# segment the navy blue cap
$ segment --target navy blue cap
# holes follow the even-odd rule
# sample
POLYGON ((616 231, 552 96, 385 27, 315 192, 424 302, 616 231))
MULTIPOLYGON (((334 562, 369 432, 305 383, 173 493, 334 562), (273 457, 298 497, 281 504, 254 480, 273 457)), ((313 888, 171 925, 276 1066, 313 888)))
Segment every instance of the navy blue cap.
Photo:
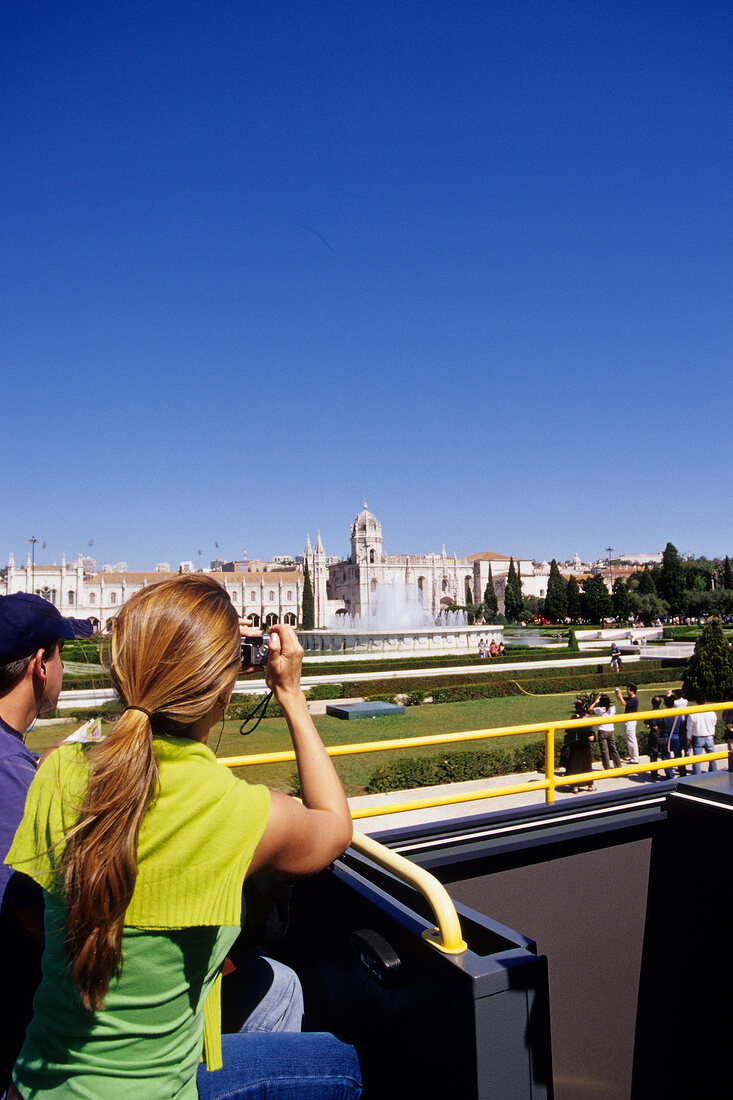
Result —
POLYGON ((95 629, 89 620, 63 617, 52 603, 35 594, 22 592, 0 597, 0 663, 5 663, 32 655, 40 649, 46 649, 57 640, 89 637, 95 629))

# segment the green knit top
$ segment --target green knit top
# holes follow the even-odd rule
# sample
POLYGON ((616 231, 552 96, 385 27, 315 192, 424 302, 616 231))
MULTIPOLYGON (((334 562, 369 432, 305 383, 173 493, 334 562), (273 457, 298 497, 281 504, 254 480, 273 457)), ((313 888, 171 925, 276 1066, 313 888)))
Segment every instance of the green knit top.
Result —
POLYGON ((13 1076, 23 1097, 83 1097, 128 1100, 131 1081, 143 1083, 146 1100, 162 1097, 196 1098, 195 1072, 200 1058, 206 1000, 242 921, 242 883, 269 816, 269 790, 236 779, 203 744, 183 738, 166 737, 153 740, 159 769, 159 790, 140 826, 138 849, 138 877, 125 919, 121 973, 111 981, 103 1010, 92 1014, 83 1008, 64 961, 65 902, 58 872, 65 837, 75 824, 86 786, 90 745, 66 744, 47 758, 30 787, 24 816, 5 862, 35 879, 47 891, 44 975, 34 1003, 34 1016, 13 1076))

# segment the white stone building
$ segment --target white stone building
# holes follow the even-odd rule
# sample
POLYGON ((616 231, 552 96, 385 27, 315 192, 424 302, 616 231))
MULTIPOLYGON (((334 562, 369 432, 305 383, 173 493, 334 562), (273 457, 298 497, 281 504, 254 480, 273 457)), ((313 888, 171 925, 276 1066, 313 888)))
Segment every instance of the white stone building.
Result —
MULTIPOLYGON (((83 618, 96 618, 103 630, 128 597, 140 589, 174 574, 160 570, 140 572, 87 571, 81 555, 75 562, 50 565, 31 564, 30 555, 25 567, 16 567, 11 553, 5 583, 5 594, 34 591, 56 605, 63 614, 83 618)), ((252 619, 255 626, 284 622, 296 625, 299 620, 302 600, 303 573, 294 567, 290 569, 271 569, 248 572, 216 572, 210 574, 226 589, 239 613, 252 619)))
MULTIPOLYGON (((510 560, 509 556, 486 551, 460 558, 442 552, 419 555, 383 554, 381 524, 365 505, 351 526, 351 554, 345 559, 326 555, 319 533, 314 549, 307 538, 304 556, 294 559, 279 555, 273 562, 229 563, 229 570, 209 572, 225 587, 238 611, 259 627, 283 621, 295 625, 301 621, 304 561, 308 563, 314 598, 316 628, 329 627, 337 614, 364 615, 375 587, 381 582, 399 581, 418 587, 427 610, 435 614, 449 606, 481 603, 491 570, 500 612, 504 610, 504 596, 510 560)), ((32 563, 30 554, 24 567, 17 567, 11 553, 4 588, 5 592, 33 591, 54 603, 64 615, 97 618, 103 630, 131 593, 173 574, 161 563, 152 571, 134 572, 107 566, 98 570, 93 559, 80 555, 76 561, 50 565, 32 563)), ((545 596, 550 566, 515 558, 525 595, 545 596)), ((177 571, 194 571, 193 562, 182 562, 177 571)))
MULTIPOLYGON (((340 615, 365 615, 373 592, 378 584, 398 581, 416 586, 421 593, 425 609, 436 615, 451 605, 476 604, 482 602, 490 569, 501 613, 504 606, 504 594, 510 562, 510 556, 487 552, 461 558, 447 555, 444 546, 440 554, 412 555, 384 555, 381 524, 365 505, 351 526, 351 553, 347 559, 335 560, 327 558, 319 533, 314 550, 307 539, 304 556, 307 560, 313 589, 316 627, 327 627, 340 615)), ((533 561, 525 559, 514 559, 526 594, 546 595, 547 574, 535 577, 533 561)))

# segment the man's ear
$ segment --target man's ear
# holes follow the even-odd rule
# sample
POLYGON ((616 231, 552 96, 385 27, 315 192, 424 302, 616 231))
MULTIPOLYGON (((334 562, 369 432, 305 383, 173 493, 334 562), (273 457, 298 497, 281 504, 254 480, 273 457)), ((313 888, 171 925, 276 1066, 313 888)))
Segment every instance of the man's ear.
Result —
POLYGON ((29 663, 27 674, 34 676, 45 682, 47 675, 45 661, 46 661, 44 649, 39 649, 29 663))

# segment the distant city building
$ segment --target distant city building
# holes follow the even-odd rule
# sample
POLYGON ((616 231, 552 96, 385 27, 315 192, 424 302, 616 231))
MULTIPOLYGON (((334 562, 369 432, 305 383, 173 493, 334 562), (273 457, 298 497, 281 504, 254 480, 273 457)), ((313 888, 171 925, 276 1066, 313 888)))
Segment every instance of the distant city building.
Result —
MULTIPOLYGON (((450 606, 481 603, 488 579, 490 566, 500 609, 503 613, 505 589, 510 560, 508 555, 486 552, 460 557, 446 555, 445 546, 440 553, 421 555, 385 555, 383 551, 381 524, 365 505, 351 526, 351 554, 344 560, 326 556, 319 532, 314 549, 307 538, 303 557, 308 560, 310 577, 313 588, 316 627, 331 626, 339 616, 365 616, 373 593, 379 583, 403 582, 418 587, 426 610, 436 615, 450 606)), ((523 583, 523 594, 544 595, 546 591, 546 577, 535 578, 532 560, 514 558, 523 583)))
MULTIPOLYGON (((486 551, 461 557, 448 555, 444 546, 439 554, 384 554, 381 524, 365 505, 351 525, 349 557, 326 555, 319 532, 313 548, 308 537, 302 556, 278 555, 269 562, 259 560, 226 562, 215 558, 212 574, 226 589, 239 613, 259 627, 284 622, 296 625, 301 618, 304 566, 307 559, 314 598, 316 628, 335 624, 341 616, 365 616, 374 591, 380 583, 403 582, 419 589, 426 610, 436 615, 448 607, 482 603, 490 568, 499 608, 503 614, 510 555, 486 551)), ((132 593, 171 574, 169 563, 160 563, 150 572, 130 572, 125 561, 98 570, 94 559, 80 554, 76 561, 47 566, 32 561, 29 553, 25 567, 17 567, 11 553, 4 584, 4 592, 34 591, 56 605, 62 613, 97 618, 103 628, 132 593)), ((637 567, 660 560, 662 555, 626 555, 618 559, 582 563, 576 553, 572 561, 559 564, 564 576, 602 572, 609 588, 616 577, 627 577, 637 567)), ((524 595, 545 598, 550 568, 548 562, 513 557, 524 595)), ((182 561, 176 572, 196 572, 193 561, 182 561)))

